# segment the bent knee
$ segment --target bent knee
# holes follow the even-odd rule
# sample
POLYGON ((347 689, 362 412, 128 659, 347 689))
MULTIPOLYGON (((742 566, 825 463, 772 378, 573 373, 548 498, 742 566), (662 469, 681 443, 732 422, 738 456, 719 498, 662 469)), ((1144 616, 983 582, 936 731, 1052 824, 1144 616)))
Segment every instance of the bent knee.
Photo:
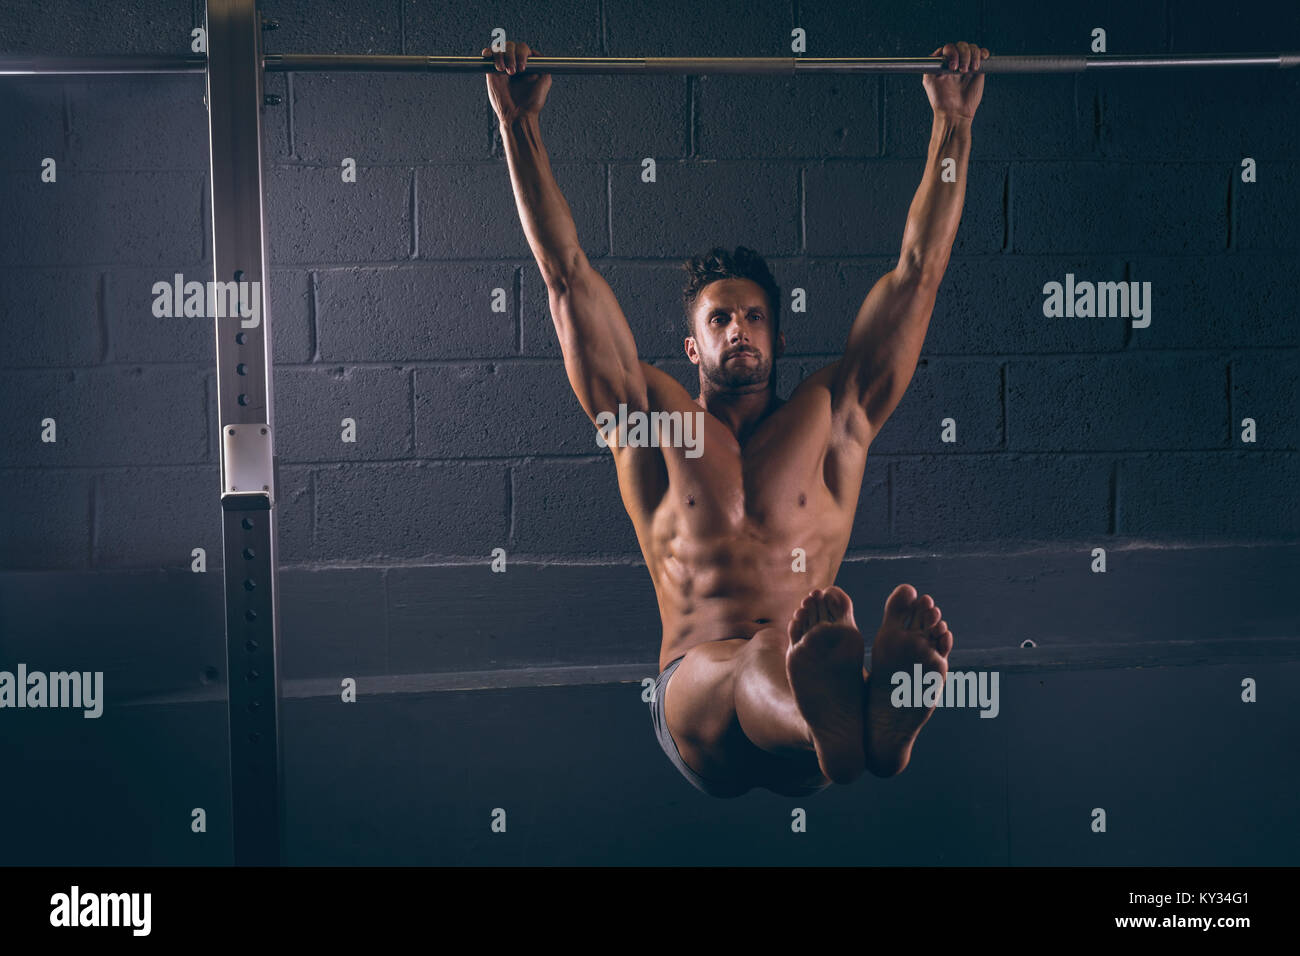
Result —
POLYGON ((751 654, 775 653, 779 652, 783 657, 790 645, 790 640, 787 631, 776 627, 766 627, 756 632, 749 640, 746 650, 751 654))

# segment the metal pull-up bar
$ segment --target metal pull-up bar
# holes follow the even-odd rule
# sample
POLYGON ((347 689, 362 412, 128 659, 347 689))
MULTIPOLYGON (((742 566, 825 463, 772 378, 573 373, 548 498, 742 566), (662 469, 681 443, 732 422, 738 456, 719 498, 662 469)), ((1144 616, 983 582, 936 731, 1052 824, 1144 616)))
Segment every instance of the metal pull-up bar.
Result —
MULTIPOLYGON (((942 57, 866 58, 759 57, 663 57, 647 58, 531 56, 527 67, 539 73, 574 74, 715 74, 794 75, 803 73, 866 74, 920 74, 949 72, 942 57)), ((1276 53, 1205 55, 1053 55, 991 56, 980 63, 984 73, 1074 73, 1098 70, 1189 69, 1240 67, 1300 68, 1300 51, 1276 53)), ((267 54, 261 58, 266 72, 417 72, 458 73, 491 72, 495 67, 492 58, 479 56, 267 54)), ((201 73, 207 68, 207 56, 106 55, 70 57, 0 56, 0 76, 165 73, 201 73)))
MULTIPOLYGON (((796 75, 802 73, 947 73, 944 57, 869 58, 735 57, 675 57, 637 58, 529 56, 528 69, 541 73, 596 74, 755 74, 796 75)), ((1196 68, 1233 66, 1286 68, 1300 66, 1300 52, 1265 54, 1175 56, 989 56, 979 67, 985 73, 1068 73, 1103 68, 1196 68)), ((427 56, 345 56, 287 54, 263 56, 266 71, 387 71, 484 72, 495 68, 493 61, 487 57, 427 56)))

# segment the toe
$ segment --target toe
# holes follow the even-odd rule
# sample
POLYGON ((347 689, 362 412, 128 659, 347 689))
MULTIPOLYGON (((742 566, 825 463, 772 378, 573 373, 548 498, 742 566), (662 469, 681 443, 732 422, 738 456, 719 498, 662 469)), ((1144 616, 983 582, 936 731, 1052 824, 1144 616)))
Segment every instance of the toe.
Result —
POLYGON ((933 628, 942 621, 942 615, 940 610, 937 606, 927 610, 922 618, 922 623, 925 628, 933 628))
POLYGON ((834 621, 834 615, 832 611, 825 591, 819 592, 819 597, 814 606, 817 623, 825 623, 834 621))
POLYGON ((826 590, 826 597, 830 605, 833 614, 838 618, 850 616, 852 609, 852 600, 844 590, 835 586, 826 590))
POLYGON ((906 626, 912 629, 924 629, 929 626, 928 619, 929 612, 933 607, 933 601, 929 595, 921 595, 912 603, 911 614, 906 626))
POLYGON ((951 632, 945 630, 936 637, 934 641, 935 647, 938 653, 943 657, 947 657, 951 650, 953 645, 953 637, 951 632))
POLYGON ((807 619, 807 609, 801 606, 792 616, 790 624, 792 632, 796 631, 800 633, 806 629, 807 619))
POLYGON ((823 608, 830 621, 836 621, 842 614, 842 604, 839 589, 831 587, 825 591, 823 597, 823 608))
POLYGON ((837 623, 842 623, 857 629, 854 611, 854 604, 852 598, 844 590, 837 587, 833 587, 828 591, 833 594, 835 599, 835 606, 834 610, 837 623))
POLYGON ((886 601, 884 610, 883 623, 887 625, 891 623, 907 626, 908 617, 917 595, 916 589, 909 584, 901 584, 893 590, 886 601))

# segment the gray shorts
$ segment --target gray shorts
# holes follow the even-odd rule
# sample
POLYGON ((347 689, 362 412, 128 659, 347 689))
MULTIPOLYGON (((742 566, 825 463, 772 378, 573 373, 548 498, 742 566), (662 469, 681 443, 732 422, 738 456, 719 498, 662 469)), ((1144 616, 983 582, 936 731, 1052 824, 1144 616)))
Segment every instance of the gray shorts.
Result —
MULTIPOLYGON (((755 784, 713 781, 704 778, 687 765, 681 756, 668 728, 665 707, 666 692, 670 678, 685 656, 671 661, 658 676, 655 683, 653 699, 650 704, 652 720, 658 742, 670 761, 692 785, 707 795, 720 798, 728 798, 740 796, 752 789, 755 784)), ((786 796, 799 797, 814 794, 830 786, 828 781, 816 785, 783 787, 774 791, 786 796)))

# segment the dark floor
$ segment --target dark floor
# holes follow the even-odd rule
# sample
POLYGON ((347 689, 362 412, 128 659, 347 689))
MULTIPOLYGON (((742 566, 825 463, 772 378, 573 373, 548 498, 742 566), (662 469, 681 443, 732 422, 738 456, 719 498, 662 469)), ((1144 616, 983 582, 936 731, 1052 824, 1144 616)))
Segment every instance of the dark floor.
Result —
MULTIPOLYGON (((322 698, 286 700, 283 713, 287 862, 294 865, 605 864, 1295 865, 1300 859, 1300 831, 1294 825, 1298 663, 1235 664, 1002 675, 1000 716, 981 720, 973 710, 938 711, 927 727, 908 771, 889 781, 870 778, 799 801, 757 790, 731 801, 712 800, 689 787, 658 749, 637 682, 362 696, 353 706, 322 698), (1241 704, 1237 685, 1248 674, 1260 682, 1260 702, 1241 704), (1089 826, 1096 806, 1106 809, 1107 833, 1093 833, 1089 826), (791 832, 794 808, 807 810, 807 832, 791 832), (506 810, 506 833, 491 832, 494 809, 506 810)), ((0 864, 220 864, 232 862, 224 702, 114 708, 95 722, 70 713, 6 712, 6 786, 0 788, 0 817, 10 824, 0 846, 0 864), (190 832, 191 810, 207 810, 208 833, 190 832)))

